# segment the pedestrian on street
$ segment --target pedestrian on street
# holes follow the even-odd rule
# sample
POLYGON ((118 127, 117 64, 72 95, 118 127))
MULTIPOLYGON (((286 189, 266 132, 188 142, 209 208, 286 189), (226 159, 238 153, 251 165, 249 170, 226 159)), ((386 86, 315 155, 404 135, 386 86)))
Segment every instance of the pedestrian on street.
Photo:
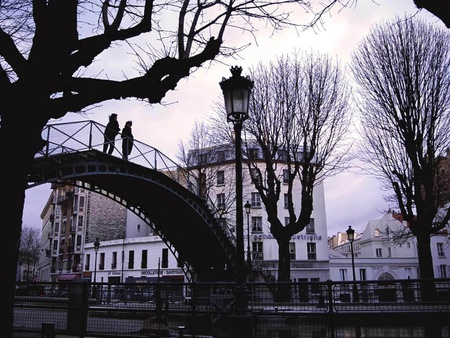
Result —
POLYGON ((124 160, 128 160, 129 153, 130 154, 131 154, 133 146, 134 138, 133 136, 131 126, 132 128, 132 121, 127 121, 124 128, 123 127, 121 135, 122 139, 122 156, 124 160))
POLYGON ((110 156, 114 150, 115 146, 115 139, 118 134, 120 130, 119 124, 117 118, 118 115, 116 113, 112 113, 109 117, 109 121, 104 132, 104 139, 103 152, 108 153, 110 156))

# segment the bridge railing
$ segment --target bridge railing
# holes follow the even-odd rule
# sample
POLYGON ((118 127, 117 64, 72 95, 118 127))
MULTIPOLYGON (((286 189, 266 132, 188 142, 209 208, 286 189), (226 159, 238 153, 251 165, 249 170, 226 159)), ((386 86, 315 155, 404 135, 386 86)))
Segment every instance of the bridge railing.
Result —
MULTIPOLYGON (((45 156, 47 157, 89 150, 103 151, 104 142, 104 132, 107 126, 93 121, 84 121, 57 123, 48 124, 42 131, 42 138, 48 143, 35 157, 45 156)), ((196 179, 190 170, 183 168, 157 149, 134 138, 132 150, 128 157, 127 161, 161 172, 179 184, 198 196, 197 192, 192 189, 197 184, 192 184, 196 179)), ((115 140, 113 152, 111 156, 123 158, 122 149, 122 136, 120 132, 115 140)), ((208 197, 205 202, 211 211, 212 215, 218 217, 220 211, 212 200, 208 197)), ((227 228, 222 229, 230 239, 234 242, 234 234, 227 228)))
MULTIPOLYGON (((47 143, 46 147, 35 156, 50 156, 89 150, 94 150, 103 151, 104 141, 104 133, 106 126, 93 121, 80 121, 78 122, 73 122, 49 124, 42 130, 42 137, 47 143)), ((170 177, 178 183, 186 186, 189 179, 189 173, 159 150, 149 145, 134 139, 132 151, 128 157, 128 161, 162 172, 170 177)), ((114 149, 112 156, 122 158, 122 135, 119 133, 115 140, 114 149)))

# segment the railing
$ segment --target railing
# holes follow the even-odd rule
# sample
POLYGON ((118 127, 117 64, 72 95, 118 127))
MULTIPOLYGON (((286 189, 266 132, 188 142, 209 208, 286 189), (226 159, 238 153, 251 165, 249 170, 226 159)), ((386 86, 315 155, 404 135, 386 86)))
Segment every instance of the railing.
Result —
MULTIPOLYGON (((232 329, 235 312, 234 303, 235 283, 186 283, 116 284, 96 283, 96 298, 92 298, 91 285, 88 281, 64 283, 17 283, 14 313, 14 327, 16 331, 40 332, 44 326, 53 325, 56 333, 73 335, 137 337, 155 335, 161 337, 178 337, 182 328, 184 337, 195 335, 220 338, 233 337, 232 329)), ((353 282, 257 283, 248 283, 248 310, 255 338, 276 336, 282 332, 308 329, 322 333, 321 337, 343 337, 338 330, 348 330, 348 323, 345 319, 358 314, 358 322, 352 321, 351 328, 363 328, 369 338, 386 336, 371 335, 368 330, 390 325, 389 331, 401 325, 408 326, 408 333, 423 330, 433 323, 434 337, 449 337, 450 280, 433 280, 437 295, 433 300, 421 300, 421 280, 371 281, 356 283, 359 301, 352 297, 353 282), (270 288, 280 291, 285 297, 277 300, 270 288), (374 316, 380 319, 374 322, 374 316)), ((400 334, 395 337, 410 337, 400 334)), ((411 337, 424 337, 419 334, 411 337)), ((294 334, 288 337, 298 337, 294 334)))
MULTIPOLYGON (((78 122, 73 122, 49 124, 43 129, 41 136, 47 143, 43 150, 36 154, 35 158, 44 156, 48 157, 56 155, 74 153, 89 150, 103 151, 104 139, 103 134, 106 126, 93 121, 80 121, 78 122)), ((183 168, 157 149, 151 146, 134 139, 132 152, 128 157, 127 161, 155 170, 164 174, 196 195, 199 195, 194 191, 189 187, 196 185, 189 184, 190 180, 196 180, 190 171, 183 168)), ((203 200, 213 216, 218 217, 220 211, 209 197, 203 200)), ((119 134, 115 142, 112 156, 122 158, 121 141, 121 134, 119 134)), ((228 227, 221 227, 230 240, 235 241, 235 237, 228 227)))
MULTIPOLYGON (((103 134, 106 126, 93 121, 82 121, 76 122, 49 124, 42 130, 42 137, 47 143, 46 147, 34 157, 74 153, 89 150, 94 150, 103 151, 104 139, 103 134)), ((128 161, 163 173, 181 185, 186 186, 189 179, 189 173, 161 152, 153 147, 135 139, 133 145, 132 153, 128 156, 128 161)), ((122 158, 121 141, 121 135, 120 133, 115 143, 114 151, 112 155, 122 158)))

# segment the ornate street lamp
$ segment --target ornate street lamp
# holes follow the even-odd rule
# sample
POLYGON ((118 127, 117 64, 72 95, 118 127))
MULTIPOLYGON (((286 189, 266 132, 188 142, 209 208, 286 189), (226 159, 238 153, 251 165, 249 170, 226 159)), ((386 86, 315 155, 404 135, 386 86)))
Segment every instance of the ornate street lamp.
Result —
POLYGON ((247 262, 250 269, 251 266, 251 260, 250 241, 250 222, 249 217, 251 210, 251 205, 248 200, 244 206, 247 217, 247 262))
POLYGON ((96 276, 97 266, 97 256, 100 245, 100 243, 98 237, 97 237, 95 242, 94 243, 95 256, 94 271, 94 282, 93 293, 93 297, 96 298, 97 296, 96 276))
POLYGON ((248 299, 248 291, 245 284, 247 275, 245 266, 244 253, 243 218, 243 202, 242 169, 242 145, 241 134, 243 122, 248 118, 249 101, 253 83, 248 77, 241 77, 242 67, 235 66, 230 68, 232 75, 229 79, 223 78, 220 84, 224 97, 227 116, 227 121, 233 123, 235 138, 235 153, 236 191, 235 193, 236 199, 236 275, 237 283, 235 295, 236 317, 236 323, 235 330, 236 336, 248 338, 252 336, 251 329, 251 323, 248 317, 247 311, 248 299))
POLYGON ((353 290, 352 288, 353 294, 353 301, 355 302, 359 302, 359 297, 357 288, 356 283, 355 267, 354 260, 354 252, 353 243, 355 238, 354 234, 355 232, 350 225, 346 231, 348 240, 350 242, 351 256, 352 264, 353 284, 353 290))

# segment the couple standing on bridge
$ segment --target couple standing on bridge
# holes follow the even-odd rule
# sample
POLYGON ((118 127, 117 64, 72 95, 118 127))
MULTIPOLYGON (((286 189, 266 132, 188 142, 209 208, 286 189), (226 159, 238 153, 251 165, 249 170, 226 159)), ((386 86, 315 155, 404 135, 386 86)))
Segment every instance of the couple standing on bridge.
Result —
MULTIPOLYGON (((111 155, 115 147, 115 138, 119 133, 120 129, 116 113, 112 113, 109 117, 109 121, 106 127, 104 134, 104 141, 103 152, 107 153, 111 155)), ((121 133, 122 141, 122 157, 124 160, 128 160, 128 156, 132 150, 134 139, 131 128, 132 124, 132 121, 127 121, 121 133)))

